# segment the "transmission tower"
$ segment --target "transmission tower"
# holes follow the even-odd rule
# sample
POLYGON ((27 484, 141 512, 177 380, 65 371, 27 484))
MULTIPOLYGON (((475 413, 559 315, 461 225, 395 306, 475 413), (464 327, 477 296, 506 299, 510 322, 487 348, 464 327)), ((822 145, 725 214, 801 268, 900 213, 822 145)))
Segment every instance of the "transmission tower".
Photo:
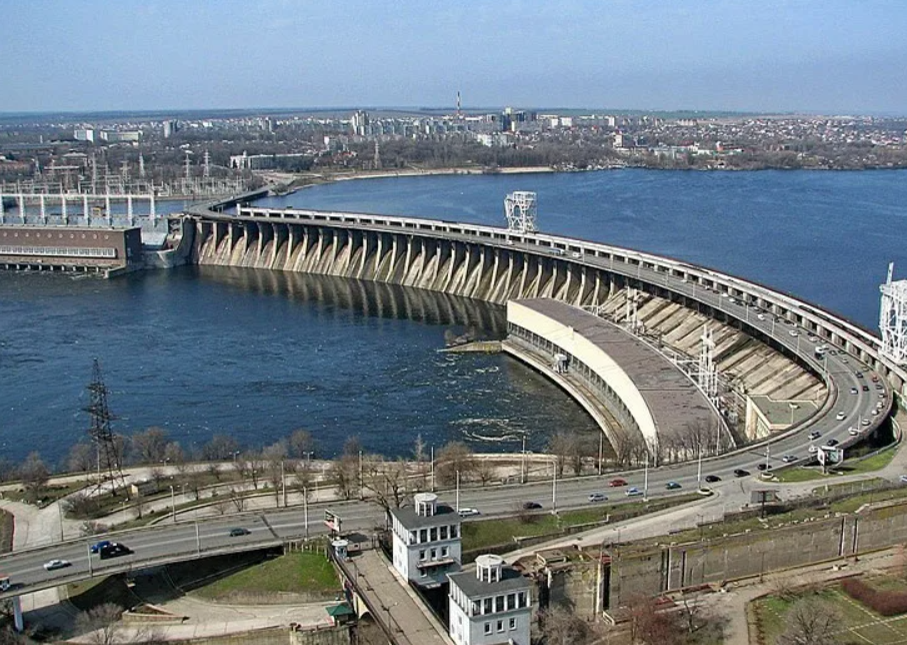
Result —
POLYGON ((101 491, 103 484, 102 472, 109 481, 112 494, 116 497, 118 484, 125 489, 125 483, 121 465, 121 460, 111 427, 111 421, 116 418, 110 413, 108 405, 108 397, 109 391, 103 381, 98 360, 94 358, 91 384, 87 385, 90 395, 90 405, 82 409, 88 412, 91 420, 88 434, 96 446, 98 478, 96 489, 101 491))
POLYGON ((529 233, 537 231, 537 193, 528 191, 516 191, 507 195, 505 199, 505 211, 509 230, 522 233, 529 233))
POLYGON ((907 280, 892 281, 894 264, 890 262, 886 283, 880 286, 881 296, 880 319, 880 328, 882 343, 881 353, 885 357, 900 365, 907 363, 907 280))
POLYGON ((206 149, 204 153, 203 162, 203 177, 206 179, 210 177, 210 158, 209 151, 206 149))
POLYGON ((698 383, 709 400, 716 402, 718 397, 718 377, 717 368, 714 361, 714 354, 716 345, 711 332, 707 326, 703 328, 701 348, 699 360, 698 383))

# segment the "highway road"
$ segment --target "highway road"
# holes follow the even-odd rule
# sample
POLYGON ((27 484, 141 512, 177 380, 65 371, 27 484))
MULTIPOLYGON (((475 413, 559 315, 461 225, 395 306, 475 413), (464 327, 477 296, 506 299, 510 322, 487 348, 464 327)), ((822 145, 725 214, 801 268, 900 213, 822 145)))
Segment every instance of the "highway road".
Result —
MULTIPOLYGON (((891 391, 881 378, 881 390, 877 390, 869 367, 831 347, 821 362, 815 358, 816 343, 809 340, 808 333, 736 299, 676 277, 639 266, 583 256, 562 259, 585 264, 656 284, 729 314, 799 357, 818 372, 827 374, 831 400, 817 418, 771 441, 771 455, 766 457, 766 444, 749 447, 699 463, 673 465, 648 471, 648 497, 652 498, 695 490, 706 476, 717 476, 721 480, 707 484, 720 492, 736 479, 734 471, 742 468, 757 477, 759 464, 768 462, 776 469, 784 466, 783 456, 795 456, 800 464, 811 459, 810 447, 834 439, 847 448, 875 429, 891 410, 891 391), (680 485, 680 490, 668 491, 664 488, 670 480, 680 485), (819 432, 820 439, 810 439, 811 432, 819 432)), ((298 507, 263 513, 161 525, 103 537, 125 543, 135 553, 104 561, 88 554, 88 545, 99 538, 62 543, 41 549, 13 553, 0 558, 0 574, 9 575, 15 587, 0 597, 25 593, 95 575, 140 569, 144 567, 203 556, 280 544, 283 540, 303 537, 307 533, 302 509, 298 507), (41 565, 54 557, 72 562, 70 567, 48 572, 41 565), (230 538, 229 529, 237 526, 248 528, 249 535, 230 538)), ((644 488, 645 473, 636 472, 560 481, 525 485, 462 490, 459 507, 478 508, 483 517, 510 514, 525 500, 543 504, 543 512, 561 509, 589 506, 588 494, 601 491, 611 500, 633 501, 625 495, 626 487, 610 487, 607 483, 619 476, 627 480, 630 487, 644 488)), ((312 536, 327 532, 320 521, 326 505, 343 517, 343 530, 367 530, 384 523, 382 510, 372 503, 356 501, 310 506, 308 534, 312 536)), ((544 247, 517 243, 506 247, 545 254, 544 247)), ((455 495, 450 491, 442 493, 442 501, 453 505, 455 495)), ((449 235, 472 243, 474 237, 449 235)), ((498 243, 482 239, 484 245, 498 243)))

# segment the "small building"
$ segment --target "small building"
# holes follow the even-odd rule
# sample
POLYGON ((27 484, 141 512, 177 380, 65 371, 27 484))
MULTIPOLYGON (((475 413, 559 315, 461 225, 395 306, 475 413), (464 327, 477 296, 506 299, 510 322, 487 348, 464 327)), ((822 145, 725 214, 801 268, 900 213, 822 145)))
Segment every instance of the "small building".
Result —
POLYGON ((497 645, 507 643, 515 645, 529 645, 532 608, 531 590, 532 582, 513 568, 505 565, 501 556, 487 554, 477 557, 474 569, 448 575, 450 583, 449 596, 449 635, 457 645, 497 645))
POLYGON ((393 563, 395 568, 404 578, 422 587, 433 588, 445 583, 447 574, 460 570, 461 554, 460 516, 451 507, 437 502, 437 495, 430 493, 419 493, 414 496, 414 507, 390 509, 393 543, 393 563))

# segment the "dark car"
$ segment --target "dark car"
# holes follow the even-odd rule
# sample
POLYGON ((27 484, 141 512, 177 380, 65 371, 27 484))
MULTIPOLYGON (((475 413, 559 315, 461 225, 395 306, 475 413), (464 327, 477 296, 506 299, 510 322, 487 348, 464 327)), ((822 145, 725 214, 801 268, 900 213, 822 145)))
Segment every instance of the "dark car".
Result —
POLYGON ((133 551, 121 543, 112 542, 99 548, 99 554, 101 559, 106 559, 131 554, 133 551))
POLYGON ((682 485, 679 483, 674 481, 670 481, 665 485, 665 489, 668 490, 676 490, 682 488, 682 485))
POLYGON ((757 469, 760 471, 770 470, 771 468, 770 464, 764 462, 760 462, 757 466, 757 469))
POLYGON ((229 535, 232 537, 236 537, 249 535, 251 533, 248 529, 240 527, 230 528, 229 535))
POLYGON ((91 545, 90 550, 91 553, 95 554, 99 553, 101 549, 108 546, 112 544, 109 540, 103 540, 91 545))
POLYGON ((739 478, 746 477, 750 475, 750 472, 746 470, 742 469, 735 469, 733 472, 734 476, 739 478))
POLYGON ((528 502, 524 502, 521 507, 525 510, 537 510, 542 508, 541 504, 537 502, 528 502))
POLYGON ((862 391, 864 392, 868 392, 870 388, 869 387, 868 385, 863 385, 862 387, 862 391))
POLYGON ((615 478, 609 482, 609 486, 612 487, 618 487, 627 486, 627 481, 621 478, 615 478))
POLYGON ((707 475, 704 480, 708 483, 714 483, 720 481, 721 479, 719 476, 715 475, 707 475))
POLYGON ((826 443, 825 445, 830 447, 834 447, 835 446, 839 443, 838 440, 834 439, 829 439, 826 443))

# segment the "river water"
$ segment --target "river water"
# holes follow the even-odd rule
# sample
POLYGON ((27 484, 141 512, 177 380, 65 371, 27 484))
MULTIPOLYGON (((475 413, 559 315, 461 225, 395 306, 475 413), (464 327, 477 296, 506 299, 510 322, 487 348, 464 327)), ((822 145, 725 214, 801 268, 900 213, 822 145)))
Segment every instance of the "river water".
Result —
MULTIPOLYGON (((188 448, 202 444, 215 432, 234 434, 244 445, 266 445, 303 426, 315 432, 322 456, 337 454, 348 435, 358 435, 366 449, 393 456, 409 453, 418 433, 430 446, 461 438, 481 450, 516 450, 524 433, 530 448, 539 450, 553 430, 594 431, 591 420, 566 395, 535 373, 507 357, 440 354, 445 335, 473 329, 492 338, 503 333, 503 312, 480 303, 382 285, 241 269, 185 268, 170 272, 151 272, 110 281, 0 272, 0 448, 3 455, 19 460, 34 449, 51 461, 60 460, 89 424, 83 408, 93 357, 100 358, 111 395, 115 431, 126 433, 161 425, 188 448)), ((907 228, 907 174, 903 171, 838 173, 802 172, 717 173, 632 171, 555 175, 422 177, 345 182, 317 187, 260 203, 420 216, 493 224, 503 224, 503 197, 512 190, 537 190, 541 230, 633 247, 709 265, 802 296, 874 329, 878 314, 878 286, 891 259, 907 270, 903 241, 907 228)))

